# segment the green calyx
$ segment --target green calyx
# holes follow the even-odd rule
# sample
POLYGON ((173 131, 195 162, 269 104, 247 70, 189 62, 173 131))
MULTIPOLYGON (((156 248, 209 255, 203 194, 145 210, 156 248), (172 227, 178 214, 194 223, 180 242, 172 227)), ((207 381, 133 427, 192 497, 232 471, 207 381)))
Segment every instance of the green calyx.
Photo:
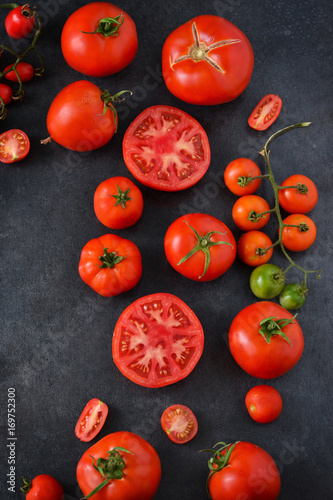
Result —
POLYGON ((27 478, 22 478, 22 482, 23 482, 22 486, 20 488, 21 491, 25 493, 27 493, 31 490, 32 486, 32 481, 25 479, 27 478))
POLYGON ((232 247, 234 246, 230 243, 225 241, 211 241, 210 239, 213 234, 218 234, 223 235, 227 234, 217 231, 211 231, 202 236, 200 236, 198 232, 191 225, 184 221, 193 231, 197 239, 196 245, 192 248, 190 252, 183 257, 176 265, 180 265, 193 256, 196 252, 201 251, 204 253, 205 257, 204 269, 203 273, 199 276, 199 280, 205 275, 209 267, 210 261, 210 247, 222 244, 230 245, 232 247))
POLYGON ((105 37, 111 36, 115 37, 118 36, 120 28, 124 22, 124 16, 125 15, 121 14, 120 15, 115 17, 116 18, 107 17, 100 20, 97 29, 93 32, 88 32, 82 31, 82 33, 87 34, 95 34, 99 33, 103 35, 105 37))
POLYGON ((114 95, 111 95, 108 90, 104 90, 101 95, 101 100, 102 100, 104 104, 103 115, 106 113, 107 109, 111 110, 114 116, 114 120, 116 129, 117 132, 118 122, 118 117, 117 112, 113 104, 114 103, 118 103, 124 100, 124 98, 120 99, 121 95, 128 92, 132 95, 132 91, 126 90, 121 91, 114 95))
POLYGON ((126 207, 126 203, 131 200, 133 199, 128 196, 128 195, 130 191, 130 188, 124 191, 121 190, 118 184, 117 185, 117 194, 113 195, 108 195, 115 198, 116 200, 116 202, 114 206, 121 205, 124 210, 126 207))
POLYGON ((127 449, 120 447, 116 447, 106 453, 110 456, 107 459, 103 458, 98 458, 95 465, 95 457, 90 457, 93 459, 92 464, 95 470, 100 473, 103 480, 92 492, 82 498, 81 500, 87 499, 93 496, 105 486, 107 485, 110 480, 123 478, 123 470, 126 464, 119 452, 120 451, 127 453, 134 454, 127 449))
POLYGON ((200 450, 200 452, 206 452, 213 453, 213 457, 208 460, 208 466, 210 470, 209 475, 207 479, 206 487, 209 498, 212 498, 209 491, 209 481, 212 475, 218 472, 224 468, 228 465, 232 453, 237 443, 231 445, 224 442, 219 442, 214 445, 213 449, 208 449, 200 450), (217 446, 221 446, 217 450, 216 449, 217 446), (226 450, 224 455, 221 453, 226 450))
POLYGON ((290 341, 286 335, 282 330, 286 325, 291 324, 298 314, 296 313, 292 318, 288 319, 282 319, 271 317, 266 318, 260 322, 260 327, 259 332, 263 337, 268 344, 270 344, 273 335, 279 335, 291 345, 292 345, 290 341))
POLYGON ((111 252, 109 252, 107 248, 104 248, 104 253, 103 255, 99 257, 99 259, 102 263, 102 265, 98 266, 98 267, 102 269, 105 268, 111 268, 115 267, 115 265, 119 263, 123 260, 125 256, 122 256, 118 255, 117 251, 111 252))

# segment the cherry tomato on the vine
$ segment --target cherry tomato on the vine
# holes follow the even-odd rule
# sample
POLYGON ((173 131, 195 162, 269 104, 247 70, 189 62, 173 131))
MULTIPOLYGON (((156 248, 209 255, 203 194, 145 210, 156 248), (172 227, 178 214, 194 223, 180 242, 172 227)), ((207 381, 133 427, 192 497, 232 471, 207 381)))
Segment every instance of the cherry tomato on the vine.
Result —
POLYGON ((250 389, 246 395, 245 402, 249 414, 253 420, 259 423, 269 423, 275 420, 281 413, 283 404, 281 396, 277 389, 268 385, 259 385, 250 389))
MULTIPOLYGON (((16 70, 20 78, 22 82, 27 82, 31 80, 34 76, 35 71, 33 66, 29 63, 23 62, 19 62, 16 66, 16 70)), ((5 78, 10 81, 15 82, 19 82, 18 77, 15 71, 15 70, 12 70, 5 74, 5 78)), ((9 64, 11 65, 6 66, 4 70, 5 71, 6 71, 13 67, 13 64, 9 64)))
POLYGON ((9 12, 5 20, 5 28, 7 33, 11 38, 16 39, 21 39, 26 37, 30 34, 33 29, 35 20, 35 14, 28 4, 24 4, 26 5, 16 7, 9 12))
POLYGON ((239 239, 237 243, 237 253, 240 259, 246 264, 250 266, 255 267, 259 266, 268 262, 272 256, 273 252, 273 248, 269 248, 272 244, 271 238, 264 233, 260 231, 248 231, 243 234, 239 239))
POLYGON ((261 178, 257 179, 252 178, 261 176, 261 171, 255 162, 247 158, 238 158, 229 163, 224 172, 224 181, 229 190, 236 195, 241 196, 253 194, 258 189, 261 184, 261 178))
POLYGON ((0 135, 0 161, 3 163, 13 163, 24 159, 27 155, 30 149, 30 142, 28 136, 22 130, 16 129, 12 129, 5 132, 0 135))
POLYGON ((101 430, 105 422, 106 418, 108 414, 108 409, 107 405, 98 399, 94 398, 87 403, 78 420, 75 429, 75 433, 78 438, 82 441, 87 442, 91 441, 101 430))
POLYGON ((64 490, 61 484, 55 479, 51 476, 46 474, 42 474, 37 476, 31 481, 27 480, 23 478, 23 484, 21 488, 22 492, 26 493, 25 500, 64 500, 64 490))
POLYGON ((295 310, 301 307, 305 302, 306 297, 305 297, 308 290, 303 284, 293 283, 289 283, 291 284, 286 285, 282 291, 279 296, 279 301, 282 307, 289 310, 295 310))
POLYGON ((261 131, 265 130, 276 120, 280 113, 282 105, 282 101, 280 97, 276 95, 272 94, 268 94, 262 98, 251 114, 248 120, 249 126, 253 128, 261 131))
POLYGON ((291 213, 305 214, 312 210, 316 204, 318 199, 318 191, 313 181, 306 176, 298 174, 289 177, 281 183, 279 191, 279 202, 281 206, 286 212, 291 213))
POLYGON ((232 217, 237 227, 244 231, 258 230, 264 227, 268 222, 270 218, 270 212, 269 214, 270 207, 265 199, 256 195, 245 195, 238 199, 235 203, 232 210, 232 217))
POLYGON ((255 296, 262 299, 270 299, 275 297, 280 294, 283 289, 285 285, 285 277, 280 267, 270 263, 266 263, 255 268, 252 272, 250 276, 250 287, 255 296))
POLYGON ((283 224, 289 225, 283 228, 282 233, 282 242, 285 248, 292 251, 302 251, 308 249, 314 242, 316 238, 317 231, 316 226, 312 219, 307 216, 303 214, 292 214, 283 219, 283 224))
POLYGON ((1 83, 0 84, 0 96, 3 101, 4 105, 8 105, 11 102, 12 98, 13 91, 12 90, 8 85, 1 83))
POLYGON ((167 408, 163 413, 161 419, 161 424, 163 429, 166 433, 170 440, 178 444, 183 444, 189 442, 197 434, 198 428, 198 423, 196 418, 192 411, 187 406, 179 404, 174 404, 167 408))

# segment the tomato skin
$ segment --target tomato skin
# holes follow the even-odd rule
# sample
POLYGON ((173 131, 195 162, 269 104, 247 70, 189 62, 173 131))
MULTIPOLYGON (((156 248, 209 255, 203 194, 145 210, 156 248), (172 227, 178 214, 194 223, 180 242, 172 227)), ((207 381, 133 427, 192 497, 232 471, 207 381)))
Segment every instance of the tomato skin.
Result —
POLYGON ((232 452, 227 466, 210 476, 208 480, 208 487, 212 500, 234 500, 238 499, 255 500, 276 500, 280 491, 281 483, 280 475, 276 464, 271 456, 264 450, 258 446, 248 442, 238 441, 232 452))
POLYGON ((306 224, 308 230, 304 232, 297 227, 284 227, 282 231, 282 242, 285 248, 292 251, 302 251, 308 249, 315 241, 317 232, 315 224, 311 218, 303 214, 291 214, 284 219, 282 223, 290 225, 295 225, 306 224))
POLYGON ((16 129, 12 129, 0 134, 0 161, 3 163, 13 163, 21 160, 25 158, 29 152, 30 148, 30 142, 28 136, 22 130, 16 129))
POLYGON ((270 299, 275 297, 281 293, 285 285, 285 278, 280 267, 270 263, 267 263, 255 268, 252 272, 250 276, 250 287, 255 296, 262 299, 270 299))
POLYGON ((162 52, 162 72, 166 85, 171 93, 183 101, 200 105, 215 105, 230 101, 237 97, 244 91, 248 84, 252 74, 254 58, 251 45, 245 34, 233 24, 222 17, 211 15, 202 15, 194 18, 174 30, 168 37, 164 44, 162 52), (186 57, 178 63, 177 59, 197 52, 197 56, 203 52, 198 48, 193 51, 195 40, 194 30, 196 25, 199 42, 207 47, 217 42, 229 40, 233 42, 220 47, 211 49, 208 53, 209 58, 221 68, 216 68, 206 60, 196 60, 186 57))
POLYGON ((161 419, 161 424, 164 431, 172 442, 179 444, 183 444, 188 442, 194 438, 198 430, 198 423, 196 418, 192 411, 187 406, 179 404, 175 404, 168 407, 163 413, 161 419))
POLYGON ((313 181, 306 176, 298 174, 289 177, 282 182, 280 186, 297 186, 299 183, 302 187, 303 183, 307 188, 307 192, 302 192, 295 188, 289 188, 279 189, 279 202, 281 206, 286 212, 291 213, 305 214, 312 210, 316 204, 318 199, 318 191, 313 181))
POLYGON ((51 476, 46 474, 42 474, 37 476, 32 480, 31 484, 31 488, 28 492, 25 497, 26 500, 64 500, 64 492, 63 488, 59 482, 51 476))
POLYGON ((156 293, 142 297, 131 304, 122 312, 116 324, 113 335, 112 348, 113 360, 122 374, 135 383, 142 386, 154 388, 169 385, 179 381, 188 376, 195 367, 202 354, 204 342, 204 333, 200 321, 192 310, 180 299, 173 295, 165 293, 156 293))
POLYGON ((129 227, 136 223, 141 216, 143 209, 143 198, 140 190, 133 182, 125 177, 117 176, 103 181, 97 188, 94 195, 94 210, 97 217, 101 223, 110 228, 115 229, 121 229, 129 227), (127 196, 122 195, 121 199, 130 198, 126 201, 118 203, 118 199, 114 197, 118 195, 118 186, 122 193, 129 191, 127 196))
POLYGON ((13 91, 12 90, 8 85, 1 83, 0 84, 0 95, 3 101, 4 105, 8 105, 11 102, 12 98, 13 91))
POLYGON ((159 105, 148 108, 138 115, 125 132, 123 143, 123 156, 127 167, 134 177, 143 184, 155 189, 166 191, 177 191, 189 188, 200 180, 206 172, 209 166, 211 157, 210 147, 207 135, 202 126, 191 116, 179 109, 170 106, 159 105))
POLYGON ((107 452, 115 447, 121 447, 126 449, 133 453, 119 452, 125 462, 124 474, 122 479, 113 479, 97 493, 93 496, 94 500, 151 500, 154 496, 158 488, 161 477, 161 465, 159 457, 156 451, 145 439, 131 432, 119 431, 106 436, 88 449, 83 455, 78 463, 76 473, 78 482, 83 494, 87 495, 93 491, 103 480, 100 473, 93 468, 91 456, 95 458, 95 463, 98 458, 107 458, 107 452))
POLYGON ((280 97, 276 95, 272 94, 268 94, 262 98, 253 111, 248 119, 248 123, 251 128, 262 131, 267 129, 268 127, 272 125, 279 115, 282 107, 282 101, 280 97))
POLYGON ((96 398, 93 398, 87 403, 78 420, 75 429, 75 433, 78 438, 82 441, 87 442, 91 441, 101 430, 105 422, 108 412, 108 408, 106 404, 96 398))
MULTIPOLYGON (((17 72, 22 82, 27 82, 31 80, 34 76, 34 67, 29 63, 23 62, 19 62, 16 67, 17 72)), ((5 78, 10 81, 14 82, 18 82, 18 78, 14 70, 12 70, 5 74, 5 78)), ((9 70, 13 65, 14 64, 9 64, 11 65, 6 66, 4 70, 5 71, 9 70)))
POLYGON ((240 259, 246 264, 252 267, 256 267, 268 262, 272 256, 273 252, 273 248, 271 248, 262 256, 258 250, 259 249, 265 249, 271 246, 272 242, 270 238, 264 233, 260 231, 248 231, 242 235, 239 239, 237 243, 237 253, 240 259))
POLYGON ((301 307, 305 302, 305 296, 306 290, 302 286, 297 283, 290 283, 283 289, 279 296, 279 301, 282 307, 289 310, 295 310, 301 307))
POLYGON ((136 245, 131 241, 112 234, 107 234, 98 238, 92 239, 86 244, 82 250, 79 265, 79 273, 82 280, 92 288, 96 292, 105 297, 112 297, 129 290, 135 286, 140 280, 142 273, 142 264, 140 251, 136 245), (99 268, 102 264, 101 260, 106 248, 109 253, 116 253, 115 257, 123 257, 123 259, 112 267, 99 268))
POLYGON ((232 355, 241 368, 254 377, 265 379, 270 379, 281 376, 293 368, 301 357, 304 346, 304 340, 302 330, 296 319, 282 328, 283 333, 288 337, 290 344, 280 335, 273 335, 269 344, 260 333, 260 322, 267 318, 272 317, 282 319, 290 319, 294 316, 278 304, 268 301, 261 301, 248 306, 238 313, 231 324, 229 332, 229 344, 232 355))
POLYGON ((116 125, 113 112, 108 108, 104 111, 104 104, 101 98, 102 92, 96 85, 85 80, 80 80, 70 84, 60 91, 51 104, 47 116, 47 128, 51 138, 61 145, 69 149, 76 151, 89 151, 97 149, 108 143, 113 136, 116 130, 116 125))
POLYGON ((138 46, 138 41, 135 23, 129 15, 122 9, 108 2, 94 2, 86 5, 75 11, 67 20, 63 28, 61 38, 61 46, 64 57, 69 66, 83 74, 90 76, 101 77, 108 76, 120 71, 132 62, 137 52, 138 46), (98 27, 99 21, 108 17, 115 18, 120 15, 124 15, 124 21, 119 30, 116 36, 105 36, 101 33, 93 33, 98 27))
POLYGON ((20 39, 24 38, 30 34, 33 29, 34 25, 35 17, 32 11, 29 7, 29 5, 25 5, 23 6, 19 6, 11 10, 8 14, 5 20, 5 28, 7 33, 11 38, 16 39, 20 39))
POLYGON ((267 385, 259 385, 250 389, 246 395, 245 402, 249 414, 253 420, 259 423, 269 423, 277 419, 282 410, 283 404, 280 393, 274 387, 267 385))
POLYGON ((237 227, 244 231, 257 230, 261 229, 266 226, 270 218, 270 213, 266 213, 256 221, 252 221, 248 219, 251 212, 254 211, 258 214, 270 210, 269 206, 266 200, 260 196, 254 195, 245 195, 238 199, 235 203, 232 210, 232 217, 237 227))
POLYGON ((259 168, 256 163, 251 160, 247 158, 238 158, 229 163, 225 170, 224 175, 224 180, 226 185, 230 191, 236 195, 241 196, 253 194, 260 187, 261 183, 261 179, 257 179, 253 180, 247 185, 243 187, 238 184, 238 178, 242 176, 247 177, 251 175, 251 177, 256 177, 261 176, 261 172, 259 168))

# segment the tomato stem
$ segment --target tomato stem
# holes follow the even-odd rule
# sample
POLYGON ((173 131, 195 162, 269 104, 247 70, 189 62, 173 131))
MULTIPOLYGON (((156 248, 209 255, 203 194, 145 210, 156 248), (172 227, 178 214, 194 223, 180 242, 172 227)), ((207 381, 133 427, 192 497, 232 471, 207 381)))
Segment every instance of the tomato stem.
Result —
POLYGON ((98 28, 93 32, 88 32, 82 31, 82 33, 87 34, 95 34, 99 33, 103 35, 104 37, 113 36, 113 37, 118 36, 120 28, 124 22, 125 19, 124 14, 120 14, 120 15, 113 18, 110 17, 104 18, 99 21, 98 28))
POLYGON ((21 491, 25 493, 27 493, 31 490, 32 486, 32 481, 30 480, 25 479, 27 478, 22 477, 23 484, 22 485, 20 488, 21 491))
POLYGON ((260 327, 259 332, 263 337, 268 344, 270 344, 273 335, 278 335, 285 339, 290 345, 292 345, 289 339, 286 335, 282 330, 285 326, 293 322, 297 315, 297 313, 290 319, 286 319, 270 317, 266 318, 260 322, 260 327))
POLYGON ((104 253, 103 255, 99 257, 99 259, 102 263, 103 264, 99 266, 101 269, 106 268, 111 268, 115 267, 115 265, 119 263, 123 260, 125 256, 122 256, 118 255, 117 251, 111 252, 109 252, 107 248, 104 248, 104 253))
POLYGON ((116 206, 120 204, 124 210, 126 207, 126 203, 131 200, 133 199, 127 195, 130 193, 130 188, 124 191, 123 192, 117 183, 117 194, 113 195, 107 195, 113 197, 116 199, 116 202, 114 206, 116 206))
POLYGON ((227 466, 229 462, 232 452, 235 447, 237 443, 231 445, 224 442, 219 442, 214 445, 213 449, 203 449, 198 452, 206 452, 213 453, 213 457, 208 460, 208 466, 210 470, 207 480, 206 484, 206 488, 209 498, 212 498, 210 494, 209 487, 209 481, 212 475, 218 472, 227 466), (220 449, 214 449, 221 444, 220 449), (223 451, 225 453, 223 456, 223 451))

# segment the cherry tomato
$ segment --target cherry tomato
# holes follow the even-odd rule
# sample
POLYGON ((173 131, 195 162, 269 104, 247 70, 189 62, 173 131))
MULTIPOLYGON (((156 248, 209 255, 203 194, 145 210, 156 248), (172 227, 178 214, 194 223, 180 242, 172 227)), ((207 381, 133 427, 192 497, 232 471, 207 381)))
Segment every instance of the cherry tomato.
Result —
POLYGON ((111 97, 107 91, 103 92, 94 84, 84 80, 80 80, 72 83, 65 87, 55 98, 51 104, 47 117, 47 125, 48 131, 52 139, 66 148, 77 151, 89 151, 94 150, 103 146, 113 137, 117 127, 118 119, 115 113, 115 109, 110 101, 111 97))
POLYGON ((5 20, 5 28, 7 33, 11 38, 16 39, 21 39, 26 37, 30 34, 33 29, 35 20, 35 16, 34 12, 30 8, 29 4, 24 4, 26 5, 16 7, 10 11, 5 20))
POLYGON ((272 256, 273 252, 273 248, 269 248, 272 244, 271 239, 264 233, 260 231, 248 231, 242 235, 239 239, 237 243, 237 252, 240 259, 246 264, 250 266, 255 267, 259 266, 268 262, 272 256))
MULTIPOLYGON (((29 63, 23 62, 19 62, 16 66, 16 70, 22 82, 26 82, 31 80, 34 76, 34 67, 29 63)), ((16 73, 14 69, 5 74, 5 78, 10 81, 14 82, 18 82, 19 81, 16 73)), ((6 66, 4 70, 3 69, 4 72, 8 70, 13 67, 13 64, 9 64, 11 65, 6 66)))
POLYGON ((100 222, 106 226, 113 229, 120 229, 129 227, 136 223, 141 216, 143 209, 143 198, 140 190, 133 182, 125 177, 116 176, 104 181, 96 188, 94 199, 94 207, 95 213, 100 222))
POLYGON ((147 186, 164 191, 176 191, 186 189, 200 180, 208 169, 211 156, 208 138, 204 130, 198 122, 185 112, 173 107, 161 105, 149 107, 134 120, 125 133, 123 143, 123 150, 124 160, 128 168, 135 178, 147 186))
POLYGON ((232 211, 232 217, 237 227, 244 231, 257 230, 262 229, 268 222, 270 218, 269 205, 265 199, 256 195, 245 195, 237 200, 234 205, 232 211))
POLYGON ((28 137, 22 130, 16 129, 12 129, 5 132, 0 135, 0 161, 3 163, 13 163, 24 159, 27 155, 30 149, 30 142, 28 137))
POLYGON ((145 439, 131 432, 119 431, 106 436, 88 449, 83 455, 78 463, 76 472, 78 483, 84 495, 88 495, 101 485, 100 490, 92 496, 93 500, 152 500, 158 488, 161 477, 161 465, 159 457, 155 449, 145 439))
POLYGON ((210 451, 214 453, 214 458, 209 461, 210 473, 208 479, 208 487, 210 495, 213 500, 277 500, 281 485, 280 475, 276 464, 271 456, 264 450, 258 446, 248 442, 239 441, 231 445, 220 442, 218 445, 222 445, 220 449, 210 451))
POLYGON ((167 259, 173 268, 186 277, 196 281, 209 281, 217 278, 227 271, 234 262, 236 255, 236 242, 233 235, 227 226, 219 220, 209 215, 197 213, 198 214, 189 214, 182 216, 171 224, 166 233, 164 241, 164 246, 167 259))
POLYGON ((229 190, 236 195, 241 196, 253 194, 258 189, 261 184, 261 178, 257 179, 256 177, 261 176, 261 171, 255 162, 247 158, 239 158, 229 163, 224 172, 224 181, 229 190))
POLYGON ((246 372, 255 377, 265 379, 271 379, 282 375, 292 369, 300 359, 304 348, 304 339, 300 325, 292 314, 278 304, 267 301, 261 301, 246 307, 234 318, 229 331, 229 342, 231 353, 235 360, 246 372))
POLYGON ((280 113, 282 105, 282 101, 280 97, 276 95, 272 94, 268 94, 262 98, 251 114, 248 120, 249 126, 253 128, 261 131, 265 130, 276 120, 280 113))
POLYGON ((20 490, 25 493, 26 493, 25 500, 64 500, 65 497, 63 488, 59 482, 51 476, 46 474, 42 474, 37 476, 31 481, 27 480, 23 478, 23 485, 20 490))
POLYGON ((11 102, 12 98, 13 91, 12 90, 8 85, 1 83, 0 84, 0 96, 3 101, 4 105, 8 105, 11 102))
POLYGON ((79 265, 79 274, 83 281, 99 294, 106 297, 115 296, 133 288, 140 280, 142 273, 142 264, 140 251, 136 245, 131 241, 112 234, 107 234, 89 241, 82 250, 79 265))
POLYGON ((212 105, 219 104, 233 100, 243 92, 249 83, 252 73, 254 60, 253 51, 249 41, 243 32, 233 24, 222 17, 211 15, 202 15, 194 18, 179 27, 171 33, 164 44, 162 54, 162 71, 165 82, 170 92, 178 98, 188 103, 203 105, 212 105))
POLYGON ((119 370, 128 378, 137 384, 148 387, 160 387, 172 384, 186 377, 193 370, 200 358, 203 350, 204 338, 203 330, 199 320, 191 309, 180 299, 173 295, 165 293, 157 293, 140 298, 126 308, 120 316, 116 324, 113 337, 112 351, 114 361, 119 370))
POLYGON ((163 413, 161 419, 161 424, 163 429, 173 443, 182 444, 189 442, 197 434, 198 428, 198 423, 196 418, 192 411, 187 406, 176 404, 168 407, 163 413))
POLYGON ((135 23, 129 15, 122 9, 108 2, 92 2, 78 9, 69 17, 64 26, 61 37, 61 46, 64 58, 71 67, 79 72, 89 76, 102 77, 111 75, 125 68, 135 57, 138 46, 138 41, 135 23))
POLYGON ((269 423, 275 420, 281 413, 283 404, 280 393, 274 388, 268 385, 258 385, 249 390, 245 399, 245 403, 250 416, 255 421, 259 423, 269 423))
POLYGON ((255 296, 262 299, 270 299, 275 297, 280 294, 283 289, 285 285, 285 277, 280 267, 270 263, 267 263, 255 268, 252 272, 250 276, 250 287, 255 296))
POLYGON ((302 251, 308 249, 315 241, 317 232, 315 222, 307 216, 303 214, 292 214, 283 219, 283 223, 289 226, 282 229, 282 242, 285 248, 292 251, 302 251))
POLYGON ((312 210, 316 204, 318 199, 318 191, 313 181, 304 175, 297 174, 289 177, 282 182, 279 191, 279 202, 281 206, 286 212, 291 213, 305 214, 312 210))
POLYGON ((91 441, 101 430, 105 422, 108 413, 108 409, 107 405, 98 399, 94 398, 88 402, 83 411, 77 422, 75 429, 75 433, 78 438, 82 441, 87 442, 91 441))
POLYGON ((295 310, 301 307, 305 302, 305 296, 308 290, 302 284, 294 283, 286 285, 282 291, 279 296, 279 301, 282 307, 289 310, 295 310))

